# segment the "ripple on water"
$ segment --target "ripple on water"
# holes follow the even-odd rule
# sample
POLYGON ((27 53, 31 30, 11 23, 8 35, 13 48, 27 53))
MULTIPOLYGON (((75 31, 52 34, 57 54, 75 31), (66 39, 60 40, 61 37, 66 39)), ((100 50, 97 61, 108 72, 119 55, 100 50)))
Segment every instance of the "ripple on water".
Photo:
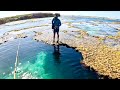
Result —
MULTIPOLYGON (((14 45, 16 41, 16 46, 17 48, 18 41, 21 40, 21 43, 19 55, 19 63, 17 75, 17 78, 24 79, 28 78, 29 79, 42 79, 40 78, 47 79, 90 79, 97 79, 97 75, 94 73, 88 70, 81 66, 80 61, 82 58, 82 54, 77 52, 71 48, 67 48, 64 46, 55 47, 41 42, 37 42, 30 39, 30 38, 27 38, 23 39, 15 39, 17 40, 13 41, 14 45), (59 49, 59 53, 58 51, 59 49)), ((6 52, 2 53, 1 54, 1 55, 5 53, 8 55, 7 60, 9 57, 9 61, 4 63, 5 59, 1 60, 0 59, 0 66, 2 65, 5 67, 0 67, 0 73, 5 73, 0 76, 0 78, 6 79, 13 78, 13 73, 12 73, 14 69, 15 58, 16 53, 11 53, 6 52), (12 56, 13 56, 15 57, 11 57, 12 56)), ((12 44, 12 40, 9 47, 9 42, 6 43, 8 49, 12 44)), ((12 48, 14 49, 15 52, 16 50, 16 48, 12 48)), ((4 50, 4 47, 3 49, 0 50, 4 50)), ((1 49, 1 45, 0 47, 1 49)), ((5 55, 4 57, 6 57, 5 55)))

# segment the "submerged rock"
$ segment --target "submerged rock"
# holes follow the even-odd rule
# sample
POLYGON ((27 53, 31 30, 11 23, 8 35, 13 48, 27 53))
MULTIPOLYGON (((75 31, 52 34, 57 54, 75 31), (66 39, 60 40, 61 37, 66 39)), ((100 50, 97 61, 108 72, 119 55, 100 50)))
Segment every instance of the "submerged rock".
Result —
MULTIPOLYGON (((120 51, 118 51, 112 48, 113 47, 108 47, 103 41, 106 39, 104 38, 99 37, 93 36, 95 37, 91 36, 88 36, 90 35, 85 32, 86 31, 78 30, 80 31, 75 31, 64 33, 65 32, 60 32, 60 41, 58 42, 62 42, 60 43, 65 44, 76 49, 77 51, 82 52, 83 56, 84 59, 82 63, 84 63, 86 67, 91 67, 89 68, 97 72, 101 75, 104 75, 106 79, 107 78, 109 77, 114 78, 120 78, 120 51), (75 35, 74 32, 75 32, 79 35, 83 37, 85 38, 80 38, 75 35)), ((36 40, 45 42, 49 44, 52 44, 53 37, 52 32, 48 34, 46 33, 48 32, 42 32, 42 34, 38 35, 40 34, 35 35, 34 38, 36 40)))

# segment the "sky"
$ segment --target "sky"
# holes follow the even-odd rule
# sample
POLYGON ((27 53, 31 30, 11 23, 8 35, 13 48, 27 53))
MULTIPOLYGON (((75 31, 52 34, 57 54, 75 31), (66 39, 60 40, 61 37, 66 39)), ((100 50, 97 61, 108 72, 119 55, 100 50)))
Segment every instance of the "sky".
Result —
POLYGON ((60 13, 62 15, 76 15, 87 16, 91 16, 106 17, 116 19, 120 19, 120 11, 0 11, 0 18, 12 16, 25 14, 34 13, 42 12, 43 13, 49 12, 50 13, 60 13))

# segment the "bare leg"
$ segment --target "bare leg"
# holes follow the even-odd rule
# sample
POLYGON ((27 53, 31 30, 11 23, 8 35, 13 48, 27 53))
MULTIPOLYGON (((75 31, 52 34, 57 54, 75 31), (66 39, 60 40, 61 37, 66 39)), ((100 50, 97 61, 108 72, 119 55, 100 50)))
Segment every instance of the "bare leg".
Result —
POLYGON ((57 32, 57 44, 59 41, 59 32, 57 32))
POLYGON ((55 41, 55 32, 53 32, 53 44, 55 41))

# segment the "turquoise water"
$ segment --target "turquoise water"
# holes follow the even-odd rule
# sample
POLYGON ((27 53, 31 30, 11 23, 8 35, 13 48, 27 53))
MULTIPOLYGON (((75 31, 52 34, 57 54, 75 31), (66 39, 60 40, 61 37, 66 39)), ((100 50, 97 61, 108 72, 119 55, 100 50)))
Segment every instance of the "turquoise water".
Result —
POLYGON ((61 19, 65 22, 70 22, 72 26, 74 26, 76 28, 81 29, 87 32, 89 35, 94 36, 102 36, 103 37, 111 35, 111 36, 115 36, 117 33, 119 31, 114 28, 109 26, 108 24, 112 23, 113 22, 120 22, 120 20, 114 19, 116 20, 112 20, 103 18, 96 18, 84 17, 80 16, 82 17, 78 16, 72 16, 70 17, 69 15, 68 17, 64 17, 61 19))
MULTIPOLYGON (((112 20, 101 18, 94 18, 84 17, 76 16, 72 17, 68 16, 64 16, 60 17, 62 24, 62 25, 66 22, 72 23, 70 24, 76 28, 84 30, 89 34, 93 36, 104 36, 102 37, 111 35, 113 36, 117 34, 118 30, 117 30, 114 28, 109 26, 108 24, 109 24, 113 22, 120 22, 120 20, 112 20)), ((51 18, 43 18, 37 19, 27 20, 19 21, 18 23, 18 20, 16 24, 15 21, 13 24, 13 22, 2 25, 0 25, 0 36, 1 36, 5 33, 9 31, 16 30, 20 30, 26 28, 37 27, 41 27, 43 25, 49 25, 41 28, 43 29, 43 28, 47 30, 50 29, 51 29, 51 22, 53 17, 49 17, 51 18)))
MULTIPOLYGON (((62 24, 65 22, 70 22, 72 26, 76 27, 76 28, 85 30, 86 31, 91 35, 98 36, 104 36, 113 35, 111 36, 117 35, 115 34, 119 31, 117 30, 116 29, 109 26, 107 24, 114 22, 120 22, 120 20, 113 20, 101 18, 92 18, 88 17, 72 16, 74 17, 68 16, 63 16, 61 17, 60 17, 62 24), (80 22, 84 22, 85 23, 80 23, 80 22), (97 25, 92 25, 95 24, 97 25)), ((41 26, 42 25, 49 25, 50 28, 48 29, 51 29, 51 21, 53 17, 49 17, 51 18, 45 18, 35 19, 19 21, 19 24, 17 20, 17 24, 12 22, 10 23, 5 24, 1 25, 0 26, 0 36, 6 32, 9 31, 14 30, 18 30, 26 28, 37 27, 41 26), (36 21, 33 21, 34 20, 36 21)))
POLYGON ((0 36, 1 36, 5 33, 9 31, 15 30, 19 30, 27 28, 36 27, 38 27, 42 25, 47 25, 45 24, 49 25, 51 23, 51 19, 53 18, 42 18, 38 19, 32 19, 24 20, 16 21, 16 24, 14 20, 14 22, 7 23, 2 25, 0 25, 0 36), (37 21, 34 21, 35 20, 37 21))
POLYGON ((18 42, 20 41, 19 60, 19 64, 17 70, 16 78, 19 79, 98 79, 98 76, 93 72, 85 68, 80 64, 80 60, 82 60, 83 59, 82 54, 77 52, 71 48, 67 48, 66 46, 54 46, 46 44, 41 42, 37 42, 33 40, 30 38, 27 38, 23 39, 18 39, 4 43, 5 44, 0 45, 0 79, 13 79, 13 76, 14 66, 16 54, 18 42))
MULTIPOLYGON (((19 62, 17 73, 17 78, 20 79, 24 78, 33 79, 37 78, 40 79, 98 79, 98 78, 96 74, 90 71, 85 68, 80 64, 80 60, 82 60, 82 52, 80 53, 77 52, 71 48, 68 48, 64 46, 55 47, 41 42, 37 42, 33 40, 30 38, 26 38, 24 39, 18 39, 4 43, 5 44, 0 45, 0 79, 13 79, 14 63, 15 65, 16 54, 18 42, 20 41, 19 62), (56 53, 55 51, 58 47, 59 48, 59 52, 58 53, 58 49, 56 53)), ((94 18, 76 17, 60 17, 62 21, 62 23, 69 22, 75 27, 79 29, 82 29, 89 33, 90 35, 99 36, 107 36, 112 35, 114 36, 119 31, 107 25, 107 23, 116 22, 118 21, 116 20, 111 20, 94 18), (82 22, 84 23, 79 23, 82 22), (93 24, 95 23, 96 25, 93 24)), ((25 22, 19 21, 21 22, 15 23, 16 22, 9 23, 2 25, 0 25, 0 36, 1 36, 6 32, 14 30, 18 30, 26 28, 35 27, 43 25, 49 25, 35 30, 38 30, 36 31, 45 30, 50 30, 51 28, 51 22, 52 18, 42 18, 40 19, 35 19, 35 21, 29 20, 28 20, 25 22)), ((34 33, 26 29, 27 34, 32 34, 34 33)))
POLYGON ((92 25, 89 23, 85 23, 83 24, 73 24, 73 26, 75 26, 77 28, 84 30, 88 33, 93 36, 109 36, 110 35, 115 36, 117 33, 119 31, 114 28, 109 27, 107 24, 99 24, 96 26, 92 25))

